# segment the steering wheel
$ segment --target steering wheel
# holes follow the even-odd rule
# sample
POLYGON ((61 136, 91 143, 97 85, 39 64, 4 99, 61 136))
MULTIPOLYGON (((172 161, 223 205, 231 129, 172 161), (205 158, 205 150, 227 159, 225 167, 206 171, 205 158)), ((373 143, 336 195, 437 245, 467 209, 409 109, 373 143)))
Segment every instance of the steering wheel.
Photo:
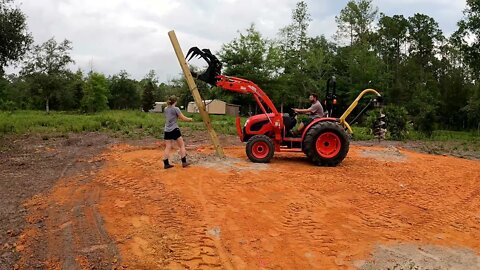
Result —
POLYGON ((295 112, 294 108, 291 108, 291 112, 292 110, 291 116, 297 116, 298 114, 299 113, 295 112))

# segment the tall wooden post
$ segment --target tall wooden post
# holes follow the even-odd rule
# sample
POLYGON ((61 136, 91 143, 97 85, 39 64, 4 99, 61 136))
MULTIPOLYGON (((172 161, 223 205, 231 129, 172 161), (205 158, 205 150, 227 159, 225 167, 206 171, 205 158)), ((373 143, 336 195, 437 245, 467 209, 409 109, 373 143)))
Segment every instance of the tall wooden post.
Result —
POLYGON ((222 158, 225 157, 223 149, 220 144, 217 135, 212 126, 211 121, 209 115, 206 111, 206 109, 192 75, 190 71, 184 55, 182 51, 176 35, 174 31, 170 31, 168 34, 174 49, 187 82, 199 111, 210 137, 216 151, 217 156, 222 158))

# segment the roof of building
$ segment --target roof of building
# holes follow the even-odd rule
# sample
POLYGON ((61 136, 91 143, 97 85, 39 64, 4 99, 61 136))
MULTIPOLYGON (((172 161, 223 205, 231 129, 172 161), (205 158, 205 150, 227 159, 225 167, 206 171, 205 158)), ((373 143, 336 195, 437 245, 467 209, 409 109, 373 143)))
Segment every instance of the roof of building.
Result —
MULTIPOLYGON (((235 106, 240 107, 240 105, 239 105, 228 103, 224 101, 217 99, 213 99, 215 100, 203 100, 202 102, 206 103, 207 105, 212 102, 215 101, 219 101, 225 103, 227 105, 231 106, 235 106)), ((193 101, 189 102, 189 104, 196 104, 194 103, 196 102, 193 101)))

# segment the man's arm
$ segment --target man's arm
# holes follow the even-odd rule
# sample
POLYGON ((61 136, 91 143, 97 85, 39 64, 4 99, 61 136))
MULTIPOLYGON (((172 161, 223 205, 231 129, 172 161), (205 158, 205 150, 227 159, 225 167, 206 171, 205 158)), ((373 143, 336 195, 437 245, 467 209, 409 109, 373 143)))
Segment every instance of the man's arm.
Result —
POLYGON ((297 113, 304 114, 311 113, 314 112, 310 109, 312 108, 306 109, 300 109, 294 108, 293 110, 297 113))

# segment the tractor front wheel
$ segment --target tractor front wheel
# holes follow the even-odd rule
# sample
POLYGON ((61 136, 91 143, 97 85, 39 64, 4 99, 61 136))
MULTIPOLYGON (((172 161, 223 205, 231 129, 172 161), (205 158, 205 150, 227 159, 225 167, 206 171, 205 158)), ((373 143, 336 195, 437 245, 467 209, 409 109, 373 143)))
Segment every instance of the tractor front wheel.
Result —
POLYGON ((342 162, 349 150, 349 141, 348 136, 344 128, 339 123, 330 121, 323 122, 320 122, 309 129, 305 137, 303 149, 308 158, 315 164, 321 166, 321 165, 328 166, 335 166, 342 162))
POLYGON ((259 163, 268 163, 273 158, 274 152, 274 144, 272 140, 268 136, 262 135, 255 135, 248 140, 246 147, 246 153, 248 157, 252 162, 259 163))

